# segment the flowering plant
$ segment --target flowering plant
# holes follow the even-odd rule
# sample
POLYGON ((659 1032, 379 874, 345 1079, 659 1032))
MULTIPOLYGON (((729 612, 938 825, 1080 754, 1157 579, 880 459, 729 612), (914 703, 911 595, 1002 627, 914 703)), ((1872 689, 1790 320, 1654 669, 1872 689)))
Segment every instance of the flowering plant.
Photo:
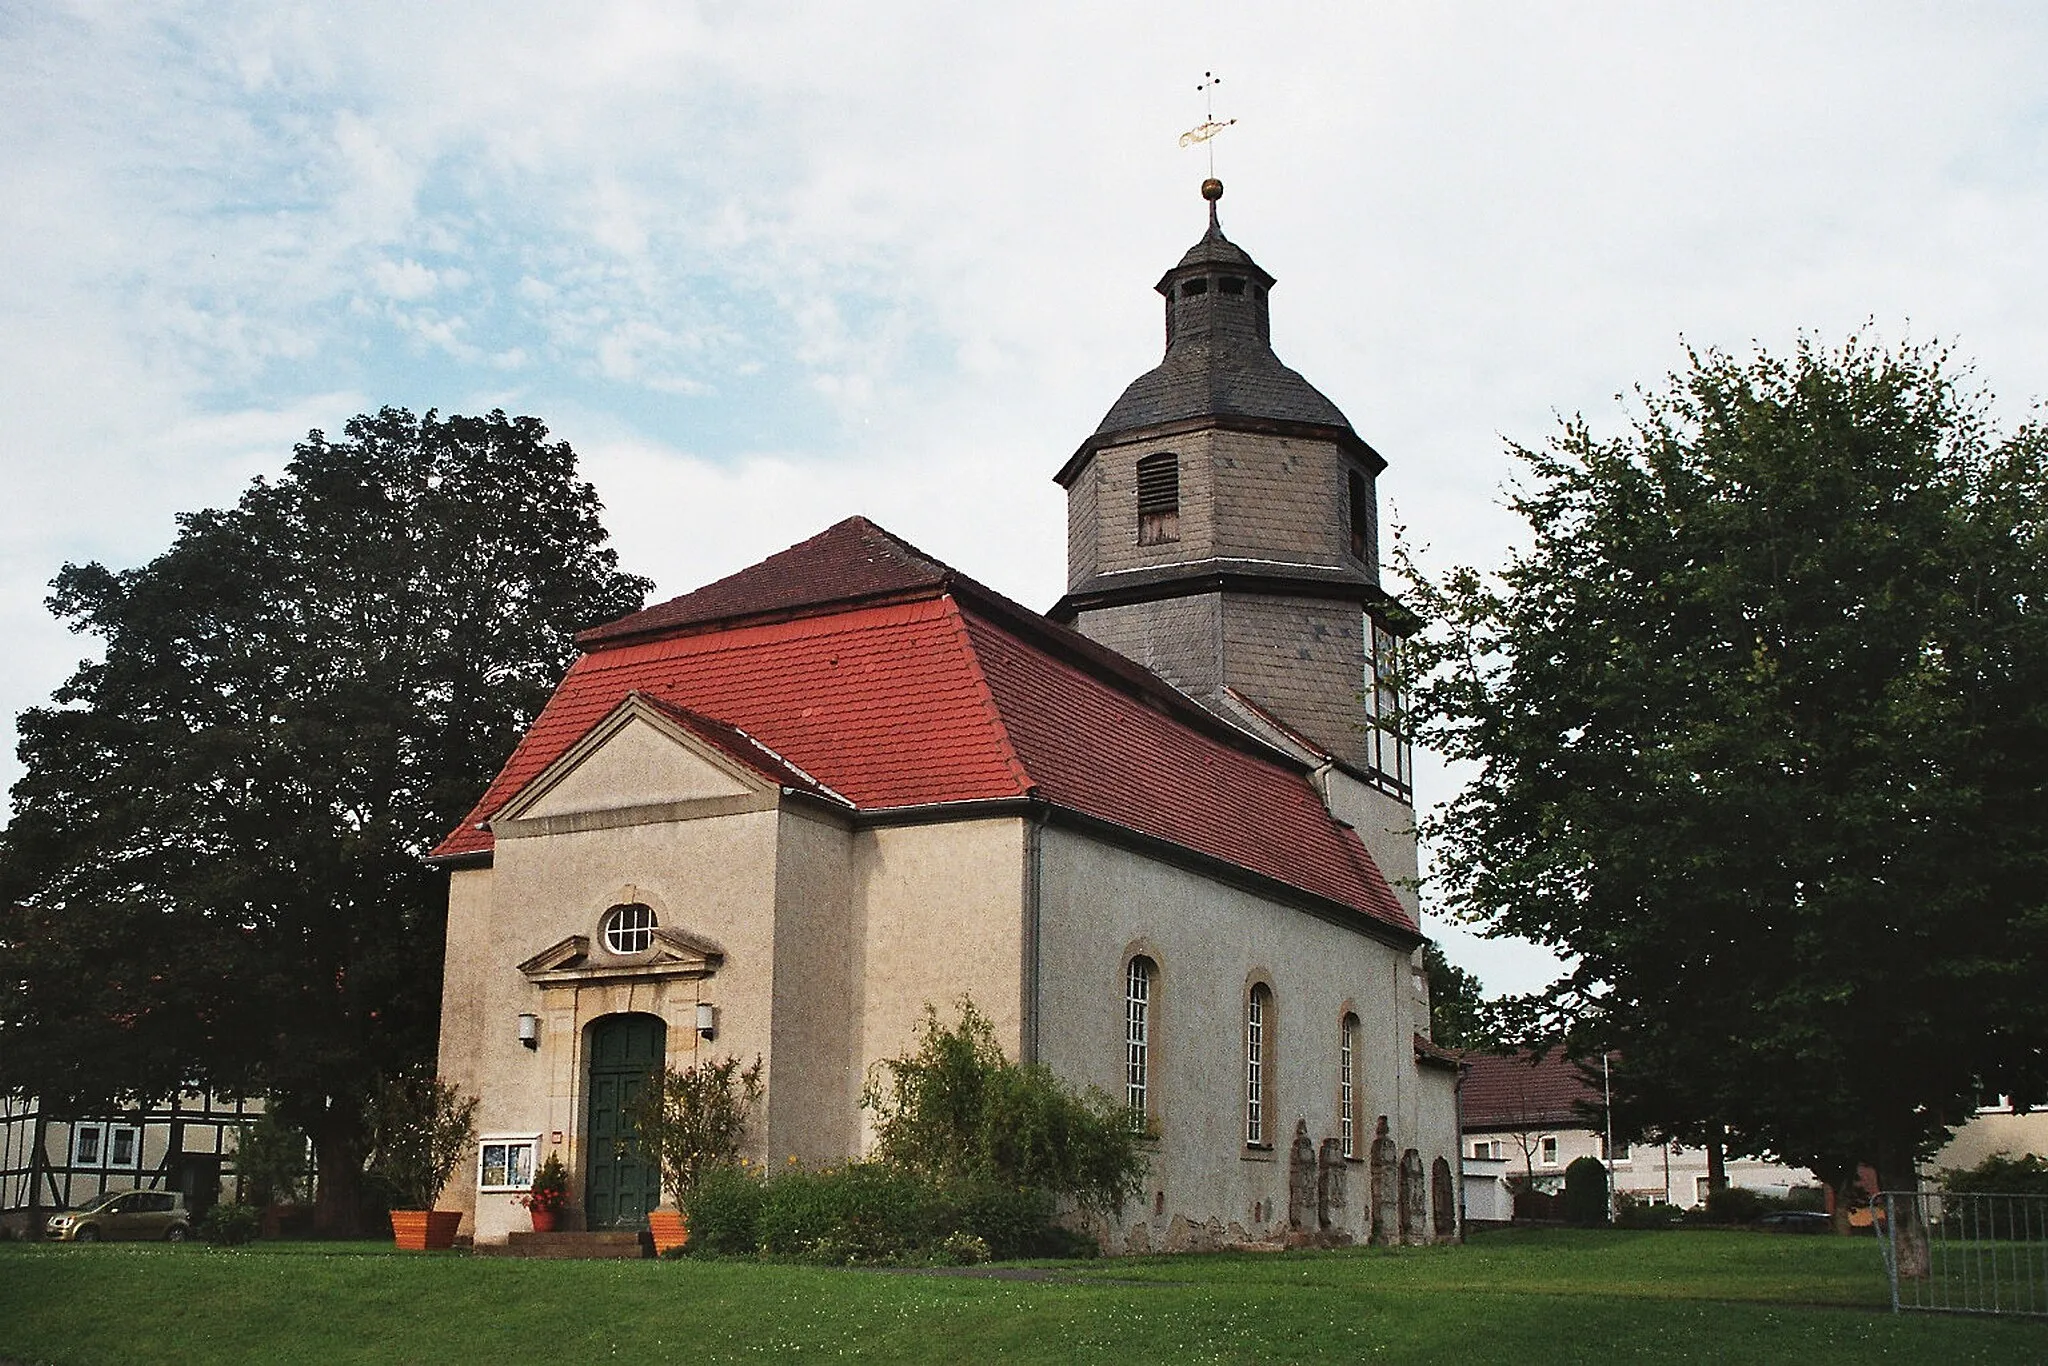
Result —
POLYGON ((515 1202, 531 1211, 560 1212, 567 1204, 567 1183, 566 1172, 558 1155, 551 1153, 541 1165, 528 1192, 515 1198, 515 1202))

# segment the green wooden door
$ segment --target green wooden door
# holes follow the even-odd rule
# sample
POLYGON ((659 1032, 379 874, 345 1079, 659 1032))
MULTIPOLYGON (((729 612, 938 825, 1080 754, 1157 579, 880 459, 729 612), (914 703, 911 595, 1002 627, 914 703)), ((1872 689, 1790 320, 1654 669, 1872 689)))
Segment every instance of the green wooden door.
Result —
POLYGON ((601 1018, 589 1033, 589 1105, 586 1148, 585 1215, 590 1229, 645 1227, 647 1212, 660 1204, 658 1168, 642 1159, 624 1110, 648 1082, 650 1072, 664 1060, 666 1027, 659 1017, 641 1014, 623 1014, 601 1018))

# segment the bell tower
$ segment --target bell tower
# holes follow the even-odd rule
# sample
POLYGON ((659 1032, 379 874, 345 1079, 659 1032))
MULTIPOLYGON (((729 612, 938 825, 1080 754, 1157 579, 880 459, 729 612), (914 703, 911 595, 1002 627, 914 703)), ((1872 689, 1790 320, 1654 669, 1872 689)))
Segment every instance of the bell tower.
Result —
POLYGON ((1377 796, 1372 804, 1391 820, 1410 805, 1410 753, 1400 727, 1393 658, 1405 613, 1380 587, 1376 480, 1386 464, 1331 401, 1276 357, 1270 343, 1270 294, 1276 280, 1221 231, 1218 209, 1224 186, 1212 177, 1201 188, 1208 205, 1207 231, 1155 285, 1165 302, 1165 354, 1161 364, 1133 381, 1055 477, 1068 494, 1069 581, 1051 615, 1149 668, 1225 717, 1314 763, 1333 761, 1377 796))

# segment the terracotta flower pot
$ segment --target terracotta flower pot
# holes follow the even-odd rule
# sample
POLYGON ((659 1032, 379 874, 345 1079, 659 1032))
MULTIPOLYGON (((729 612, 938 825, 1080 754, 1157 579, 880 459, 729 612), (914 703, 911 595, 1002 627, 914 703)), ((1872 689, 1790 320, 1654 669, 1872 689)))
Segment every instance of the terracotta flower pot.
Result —
POLYGON ((461 1219, 460 1211, 392 1210, 391 1216, 395 1245, 402 1250, 443 1250, 451 1248, 461 1219))
POLYGON ((656 1256, 665 1255, 670 1249, 686 1246, 688 1234, 686 1218, 680 1211, 668 1208, 659 1208, 649 1212, 648 1219, 656 1256))
POLYGON ((556 1210, 533 1208, 530 1212, 533 1232, 551 1232, 557 1228, 560 1212, 556 1210))

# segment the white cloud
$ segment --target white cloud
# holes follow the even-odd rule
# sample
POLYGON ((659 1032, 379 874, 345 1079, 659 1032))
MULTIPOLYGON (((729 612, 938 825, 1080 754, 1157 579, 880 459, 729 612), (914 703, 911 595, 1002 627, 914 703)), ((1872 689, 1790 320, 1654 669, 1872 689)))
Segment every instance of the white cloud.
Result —
POLYGON ((1041 607, 1061 580, 1059 493, 1046 480, 1161 343, 1154 280, 1200 230, 1202 157, 1173 143, 1201 114, 1194 79, 1221 65, 1226 227, 1277 275, 1275 342, 1392 462, 1383 490, 1443 557, 1491 560, 1515 529, 1493 504, 1504 436, 1540 442, 1560 410, 1618 423, 1613 394, 1681 362, 1679 343, 1788 346, 1799 328, 1958 338, 1991 384, 2031 399, 2048 338, 2038 227, 2048 206, 2048 115, 2040 85, 2048 20, 2030 11, 1880 4, 1268 6, 1254 22, 1219 2, 1164 13, 1139 5, 785 7, 629 2, 331 6, 245 2, 148 11, 29 7, 0 29, 0 457, 14 487, 0 514, 0 621, 19 645, 0 672, 0 706, 11 712, 46 696, 80 646, 35 626, 41 583, 65 557, 135 563, 164 545, 174 510, 231 499, 250 469, 280 466, 298 430, 386 400, 453 409, 490 394, 545 415, 600 466, 621 538, 677 591, 858 509, 1041 607))

